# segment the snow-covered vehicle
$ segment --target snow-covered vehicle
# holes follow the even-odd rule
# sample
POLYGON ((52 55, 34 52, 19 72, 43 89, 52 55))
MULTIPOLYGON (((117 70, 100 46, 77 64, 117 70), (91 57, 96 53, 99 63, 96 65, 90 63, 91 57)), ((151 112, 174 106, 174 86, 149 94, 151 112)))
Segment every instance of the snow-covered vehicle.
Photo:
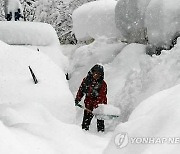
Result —
POLYGON ((55 30, 48 24, 42 23, 38 23, 15 21, 2 21, 0 24, 0 42, 1 46, 0 50, 1 60, 0 64, 1 66, 0 70, 1 74, 1 87, 0 87, 2 102, 1 100, 1 104, 8 104, 9 101, 13 104, 21 103, 24 104, 30 104, 34 102, 45 107, 47 109, 59 119, 64 120, 66 115, 67 115, 67 119, 71 119, 72 115, 65 114, 59 112, 62 106, 71 110, 71 113, 74 113, 74 109, 71 103, 73 101, 73 97, 70 91, 69 91, 67 82, 65 78, 64 71, 66 63, 66 57, 62 53, 60 49, 60 45, 55 30), (37 86, 32 86, 34 85, 32 77, 28 68, 30 65, 32 69, 39 82, 38 82, 37 86))
POLYGON ((59 66, 65 70, 68 64, 68 60, 66 56, 63 55, 58 38, 58 37, 54 29, 51 25, 45 23, 35 22, 29 22, 17 21, 19 22, 11 21, 1 21, 0 24, 0 40, 10 45, 22 46, 26 47, 42 52, 46 54, 59 66))

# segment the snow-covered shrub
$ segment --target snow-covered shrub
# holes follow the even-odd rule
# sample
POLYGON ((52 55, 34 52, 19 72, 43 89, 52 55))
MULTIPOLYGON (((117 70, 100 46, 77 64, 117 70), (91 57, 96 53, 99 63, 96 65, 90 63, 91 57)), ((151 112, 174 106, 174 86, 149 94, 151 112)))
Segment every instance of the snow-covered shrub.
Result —
POLYGON ((180 5, 178 0, 151 0, 146 10, 145 21, 145 27, 147 27, 147 31, 148 39, 149 43, 159 47, 164 47, 165 49, 169 49, 172 44, 173 39, 174 39, 178 32, 180 32, 180 17, 179 19, 180 13, 180 5))
POLYGON ((116 38, 120 36, 120 32, 118 30, 115 25, 115 17, 114 9, 117 2, 113 0, 106 0, 104 1, 96 1, 87 3, 83 5, 74 11, 72 16, 73 22, 73 32, 74 32, 77 39, 81 41, 88 40, 92 38, 96 39, 97 38, 103 36, 109 37, 112 38, 116 38))
MULTIPOLYGON (((117 28, 119 29, 123 36, 125 41, 130 42, 147 43, 147 41, 156 48, 150 49, 153 54, 153 50, 157 50, 168 49, 172 48, 174 46, 173 41, 177 38, 177 34, 179 34, 180 30, 180 20, 179 15, 180 17, 180 5, 178 0, 123 0, 119 0, 116 5, 115 10, 115 19, 117 28), (157 48, 156 47, 161 48, 162 49, 155 49, 157 48)), ((149 53, 149 51, 146 52, 149 53)), ((154 51, 157 52, 159 51, 154 51)))
POLYGON ((144 21, 146 8, 150 0, 119 0, 116 5, 115 10, 115 18, 116 26, 120 31, 122 34, 124 38, 121 40, 123 40, 129 43, 145 43, 147 42, 146 33, 147 30, 144 24, 144 21))

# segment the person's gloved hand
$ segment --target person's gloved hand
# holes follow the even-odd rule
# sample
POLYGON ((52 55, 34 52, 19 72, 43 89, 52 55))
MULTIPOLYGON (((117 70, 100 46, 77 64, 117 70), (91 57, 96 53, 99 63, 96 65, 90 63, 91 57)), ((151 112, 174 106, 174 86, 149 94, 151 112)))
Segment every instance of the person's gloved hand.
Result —
POLYGON ((79 106, 79 101, 77 100, 75 100, 75 106, 79 106))

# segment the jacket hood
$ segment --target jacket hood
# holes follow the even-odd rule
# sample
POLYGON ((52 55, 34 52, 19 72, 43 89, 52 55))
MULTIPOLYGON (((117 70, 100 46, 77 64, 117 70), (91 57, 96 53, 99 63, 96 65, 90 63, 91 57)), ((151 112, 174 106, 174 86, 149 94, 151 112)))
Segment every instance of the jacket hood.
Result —
POLYGON ((93 72, 99 72, 101 75, 100 80, 104 80, 104 69, 102 65, 97 64, 95 65, 94 65, 88 73, 88 75, 92 76, 93 72))

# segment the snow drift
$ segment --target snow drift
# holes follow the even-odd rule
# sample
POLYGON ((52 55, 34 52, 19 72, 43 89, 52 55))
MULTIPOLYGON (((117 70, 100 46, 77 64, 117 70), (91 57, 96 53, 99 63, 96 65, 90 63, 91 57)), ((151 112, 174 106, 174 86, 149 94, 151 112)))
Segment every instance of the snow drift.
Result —
POLYGON ((117 127, 111 140, 104 153, 105 154, 111 154, 109 153, 118 154, 128 154, 132 153, 137 154, 141 153, 146 154, 152 153, 155 154, 162 154, 177 153, 180 149, 179 145, 180 141, 179 125, 180 111, 180 106, 179 102, 180 96, 179 97, 180 89, 179 85, 172 88, 158 93, 149 98, 141 103, 133 112, 130 117, 128 122, 121 124, 117 127), (116 144, 115 140, 118 134, 122 134, 123 133, 127 133, 129 138, 129 142, 127 143, 125 147, 119 148, 116 144), (146 138, 152 138, 150 142, 145 141, 141 142, 140 141, 143 137, 146 138), (132 142, 132 138, 139 138, 138 141, 132 142), (159 138, 159 142, 154 142, 157 137, 159 138), (175 137, 178 140, 173 141, 175 137), (154 141, 153 140, 154 137, 154 141))

